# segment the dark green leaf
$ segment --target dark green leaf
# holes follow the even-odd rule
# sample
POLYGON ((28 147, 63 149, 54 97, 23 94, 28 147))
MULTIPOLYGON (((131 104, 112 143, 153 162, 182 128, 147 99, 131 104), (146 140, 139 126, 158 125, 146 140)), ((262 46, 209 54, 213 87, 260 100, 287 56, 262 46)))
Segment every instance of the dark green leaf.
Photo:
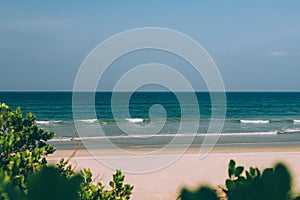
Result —
POLYGON ((234 172, 235 176, 239 177, 242 173, 244 169, 244 167, 243 166, 239 166, 237 167, 236 167, 234 172))

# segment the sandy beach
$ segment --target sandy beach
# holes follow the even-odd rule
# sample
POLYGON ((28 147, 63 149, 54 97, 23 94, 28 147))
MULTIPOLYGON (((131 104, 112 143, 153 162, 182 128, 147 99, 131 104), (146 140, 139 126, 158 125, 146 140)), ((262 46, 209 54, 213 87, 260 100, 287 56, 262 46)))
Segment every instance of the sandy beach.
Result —
MULTIPOLYGON (((188 149, 183 155, 179 155, 181 149, 167 149, 163 151, 157 152, 157 149, 126 149, 125 153, 121 153, 117 150, 113 149, 94 149, 90 151, 79 149, 69 162, 78 170, 85 168, 90 168, 93 172, 95 180, 100 181, 107 185, 116 168, 122 169, 125 176, 125 182, 134 185, 132 199, 140 200, 156 199, 167 200, 176 199, 182 187, 196 188, 201 184, 208 184, 212 186, 224 185, 227 174, 227 166, 230 159, 235 159, 237 164, 245 166, 246 170, 250 166, 255 166, 261 169, 269 167, 278 162, 284 162, 289 168, 293 176, 294 191, 300 192, 300 146, 289 146, 263 147, 259 147, 222 147, 214 148, 212 152, 203 158, 199 158, 199 148, 194 148, 188 149)), ((61 158, 67 158, 72 154, 73 150, 57 150, 54 154, 49 157, 50 162, 55 163, 61 158)))

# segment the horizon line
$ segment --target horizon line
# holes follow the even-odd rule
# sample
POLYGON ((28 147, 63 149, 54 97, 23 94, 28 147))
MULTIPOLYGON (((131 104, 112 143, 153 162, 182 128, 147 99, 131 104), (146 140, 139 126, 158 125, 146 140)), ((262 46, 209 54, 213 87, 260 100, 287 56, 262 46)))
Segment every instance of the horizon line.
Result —
MULTIPOLYGON (((234 90, 216 91, 201 90, 189 91, 177 91, 159 90, 141 90, 139 91, 133 91, 136 92, 300 92, 300 90, 234 90)), ((0 92, 75 92, 71 90, 70 90, 0 90, 0 92)), ((98 90, 96 91, 75 91, 77 92, 134 92, 132 91, 121 91, 103 90, 98 90)))

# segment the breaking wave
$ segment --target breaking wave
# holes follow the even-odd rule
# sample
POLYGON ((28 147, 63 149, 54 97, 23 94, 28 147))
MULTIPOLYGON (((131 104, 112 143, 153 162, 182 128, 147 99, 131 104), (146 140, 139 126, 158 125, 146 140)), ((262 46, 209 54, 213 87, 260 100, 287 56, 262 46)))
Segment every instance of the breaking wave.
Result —
POLYGON ((269 124, 270 121, 268 120, 240 120, 241 123, 246 124, 269 124))

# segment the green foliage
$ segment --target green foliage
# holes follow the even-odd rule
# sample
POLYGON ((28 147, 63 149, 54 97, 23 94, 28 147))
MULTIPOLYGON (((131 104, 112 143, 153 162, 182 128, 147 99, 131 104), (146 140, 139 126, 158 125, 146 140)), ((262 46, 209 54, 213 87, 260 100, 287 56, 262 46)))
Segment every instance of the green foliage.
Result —
POLYGON ((30 174, 27 178, 26 186, 27 190, 22 192, 12 183, 10 182, 10 178, 6 172, 0 171, 0 200, 38 200, 42 199, 47 200, 54 200, 52 199, 61 200, 129 200, 133 187, 128 184, 124 184, 124 176, 119 169, 113 176, 113 179, 110 183, 111 190, 106 190, 100 181, 95 186, 92 182, 92 174, 90 169, 84 169, 79 173, 75 173, 73 169, 62 159, 57 165, 56 167, 50 166, 44 166, 40 171, 30 174))
MULTIPOLYGON (((38 129, 35 123, 36 118, 32 113, 28 113, 24 118, 20 107, 14 111, 4 103, 0 103, 0 200, 34 200, 38 199, 79 200, 129 200, 134 186, 124 183, 125 176, 118 169, 109 183, 109 190, 101 182, 93 183, 93 176, 90 169, 84 169, 79 174, 75 172, 71 165, 63 159, 58 163, 56 167, 47 167, 47 155, 54 153, 54 148, 46 142, 54 137, 56 133, 45 130, 38 129)), ((267 168, 261 173, 258 168, 251 167, 246 171, 243 166, 236 166, 235 160, 230 160, 228 167, 228 178, 225 183, 226 187, 222 189, 226 194, 228 200, 296 200, 300 200, 300 197, 293 197, 291 189, 291 176, 288 170, 284 165, 280 163, 271 168, 267 168)), ((217 192, 206 185, 195 191, 191 191, 183 189, 179 198, 183 200, 218 200, 217 192)))
POLYGON ((119 199, 129 200, 130 198, 131 193, 134 187, 128 184, 124 184, 124 176, 121 172, 120 170, 117 170, 115 174, 113 174, 113 181, 110 182, 111 190, 107 192, 108 194, 109 199, 119 199))
MULTIPOLYGON (((84 169, 79 172, 83 180, 80 185, 79 195, 79 199, 84 200, 129 200, 134 186, 128 184, 124 184, 124 180, 125 178, 121 171, 117 170, 115 174, 113 174, 113 180, 109 184, 111 188, 109 190, 105 189, 104 185, 100 182, 93 184, 93 177, 92 173, 90 169, 84 169)), ((58 164, 57 163, 57 168, 62 176, 64 176, 68 178, 73 177, 75 173, 71 166, 68 162, 63 159, 62 158, 58 164)))
POLYGON ((218 200, 218 197, 215 191, 211 188, 207 186, 203 186, 198 189, 199 190, 194 191, 190 191, 186 189, 183 189, 181 193, 180 198, 182 200, 218 200))
POLYGON ((82 200, 93 200, 104 199, 108 199, 102 197, 105 196, 104 191, 104 187, 101 182, 98 182, 95 186, 92 182, 92 174, 90 170, 91 169, 85 169, 81 171, 81 175, 83 176, 84 180, 82 184, 81 185, 82 188, 80 192, 80 196, 82 200))
POLYGON ((124 184, 124 176, 119 169, 113 176, 113 180, 109 184, 111 188, 107 191, 100 181, 94 185, 92 181, 92 174, 90 169, 83 169, 80 173, 76 173, 64 158, 58 163, 56 167, 47 167, 47 155, 54 152, 54 148, 46 142, 54 137, 56 133, 39 129, 35 123, 36 117, 31 113, 26 114, 25 119, 20 108, 13 110, 4 103, 0 104, 0 200, 36 200, 41 199, 76 200, 129 200, 133 187, 128 184, 124 184))
POLYGON ((12 109, 4 103, 0 103, 0 170, 1 170, 7 173, 13 183, 17 185, 22 190, 26 190, 26 182, 27 176, 33 172, 41 169, 47 163, 46 156, 54 152, 54 148, 50 145, 45 142, 54 137, 56 133, 38 129, 35 123, 36 116, 31 113, 26 114, 24 118, 20 106, 15 110, 12 109))
POLYGON ((69 162, 67 161, 66 161, 63 159, 62 158, 58 164, 57 163, 57 168, 62 176, 64 176, 68 178, 69 178, 75 174, 75 171, 73 170, 71 165, 67 163, 69 162))
MULTIPOLYGON (((228 167, 228 179, 226 179, 226 188, 223 188, 228 200, 300 200, 300 196, 294 198, 291 189, 292 188, 291 181, 291 176, 287 168, 281 163, 277 164, 272 168, 268 168, 264 169, 262 174, 258 168, 250 167, 249 170, 244 170, 244 166, 236 166, 236 162, 234 160, 230 160, 228 167)), ((186 189, 182 190, 180 197, 183 200, 215 200, 219 198, 214 190, 207 187, 202 186, 196 191, 192 192, 186 189)))
POLYGON ((124 176, 121 172, 120 170, 117 170, 115 174, 113 174, 113 179, 109 184, 111 188, 110 190, 106 190, 104 186, 103 186, 101 182, 98 182, 95 186, 92 182, 92 174, 90 170, 91 169, 85 169, 81 171, 82 176, 84 177, 84 181, 81 186, 82 186, 82 190, 81 191, 80 196, 82 200, 103 200, 101 199, 110 200, 129 200, 133 189, 133 186, 132 186, 128 184, 124 184, 124 176))
POLYGON ((21 193, 19 189, 14 185, 11 183, 11 179, 10 178, 7 174, 7 173, 1 170, 0 171, 0 200, 20 199, 21 199, 21 193))
POLYGON ((69 177, 62 175, 60 169, 53 167, 44 167, 41 171, 33 174, 29 175, 28 182, 28 193, 27 200, 40 200, 41 198, 45 200, 78 200, 79 196, 78 194, 80 189, 80 185, 83 180, 80 174, 75 174, 69 177))
POLYGON ((259 169, 251 167, 248 171, 245 171, 246 176, 243 176, 244 168, 240 166, 236 167, 235 163, 232 159, 228 166, 228 173, 229 177, 226 181, 226 185, 227 189, 226 192, 229 200, 249 199, 266 200, 291 200, 291 177, 289 172, 286 167, 282 164, 278 164, 273 168, 268 168, 264 170, 262 174, 261 174, 259 169))

